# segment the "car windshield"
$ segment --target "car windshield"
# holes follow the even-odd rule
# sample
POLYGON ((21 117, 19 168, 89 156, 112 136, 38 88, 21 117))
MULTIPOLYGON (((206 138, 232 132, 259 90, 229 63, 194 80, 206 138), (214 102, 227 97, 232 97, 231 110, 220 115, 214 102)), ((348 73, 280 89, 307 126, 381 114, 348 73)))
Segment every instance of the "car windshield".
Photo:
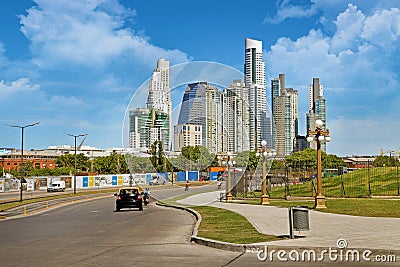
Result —
POLYGON ((138 194, 138 189, 124 189, 120 191, 120 194, 123 195, 127 195, 138 194))

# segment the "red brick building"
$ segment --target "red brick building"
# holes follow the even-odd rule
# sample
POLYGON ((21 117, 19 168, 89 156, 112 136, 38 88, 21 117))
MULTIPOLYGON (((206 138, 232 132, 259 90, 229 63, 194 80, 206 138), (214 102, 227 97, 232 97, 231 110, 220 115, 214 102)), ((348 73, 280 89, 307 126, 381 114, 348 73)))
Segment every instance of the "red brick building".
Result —
MULTIPOLYGON (((28 162, 32 162, 32 167, 36 169, 42 169, 46 168, 53 169, 56 167, 55 161, 57 157, 57 154, 51 151, 34 150, 34 151, 24 151, 24 160, 23 158, 24 163, 28 162)), ((21 150, 12 149, 10 150, 2 150, 2 153, 0 155, 0 166, 6 170, 19 170, 21 162, 21 150)))
POLYGON ((349 168, 365 168, 372 167, 375 159, 375 157, 347 157, 342 160, 347 164, 349 168))

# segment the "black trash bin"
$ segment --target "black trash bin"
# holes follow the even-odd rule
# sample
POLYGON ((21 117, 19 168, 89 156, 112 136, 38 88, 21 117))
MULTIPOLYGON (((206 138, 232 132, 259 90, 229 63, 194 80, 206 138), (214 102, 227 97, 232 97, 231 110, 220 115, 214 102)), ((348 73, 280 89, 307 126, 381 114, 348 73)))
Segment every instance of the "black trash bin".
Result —
POLYGON ((309 212, 308 207, 290 207, 289 210, 289 222, 290 234, 290 238, 294 238, 294 231, 304 231, 309 230, 309 212))

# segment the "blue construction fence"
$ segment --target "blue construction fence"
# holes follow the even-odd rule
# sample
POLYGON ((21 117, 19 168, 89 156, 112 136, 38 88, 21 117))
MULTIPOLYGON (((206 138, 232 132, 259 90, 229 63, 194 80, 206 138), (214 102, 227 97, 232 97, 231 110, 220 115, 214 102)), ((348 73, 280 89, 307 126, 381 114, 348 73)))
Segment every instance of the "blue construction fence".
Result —
POLYGON ((194 181, 199 181, 199 172, 197 171, 187 171, 185 172, 177 172, 177 174, 176 178, 177 182, 194 181))
POLYGON ((210 179, 211 181, 215 181, 218 180, 218 179, 220 176, 221 175, 220 172, 210 172, 210 179))

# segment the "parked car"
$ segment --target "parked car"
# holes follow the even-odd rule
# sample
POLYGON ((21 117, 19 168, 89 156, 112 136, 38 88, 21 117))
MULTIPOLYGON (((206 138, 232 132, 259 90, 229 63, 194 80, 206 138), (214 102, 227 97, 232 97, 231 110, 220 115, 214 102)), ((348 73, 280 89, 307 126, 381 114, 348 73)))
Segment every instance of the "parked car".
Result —
POLYGON ((65 190, 65 181, 54 181, 48 186, 47 191, 48 192, 61 192, 59 191, 64 192, 65 190))
POLYGON ((149 182, 149 185, 165 185, 166 182, 164 178, 162 177, 157 177, 155 178, 149 182))
POLYGON ((120 209, 125 208, 139 208, 140 211, 144 210, 143 209, 143 204, 142 193, 139 187, 124 187, 119 189, 118 193, 114 195, 117 196, 116 203, 116 211, 120 211, 120 209))

